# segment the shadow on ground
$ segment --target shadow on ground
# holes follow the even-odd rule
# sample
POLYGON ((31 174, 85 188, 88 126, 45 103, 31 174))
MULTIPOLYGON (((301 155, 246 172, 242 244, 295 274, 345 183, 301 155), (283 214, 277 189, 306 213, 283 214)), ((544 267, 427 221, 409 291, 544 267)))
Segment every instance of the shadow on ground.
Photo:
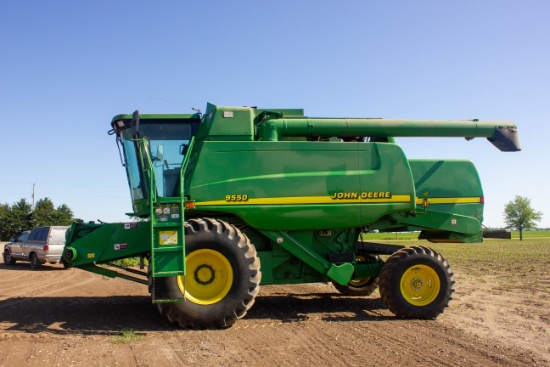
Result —
MULTIPOLYGON (((122 330, 129 329, 142 332, 179 330, 161 316, 148 296, 114 296, 110 297, 44 297, 10 298, 0 301, 0 325, 4 324, 4 331, 22 331, 30 333, 47 332, 54 334, 104 335, 117 334, 122 330)), ((386 308, 380 299, 349 297, 327 294, 290 295, 285 293, 280 295, 257 296, 255 303, 246 316, 244 320, 270 320, 284 322, 299 322, 315 317, 327 322, 342 321, 358 321, 362 320, 377 321, 397 319, 394 317, 382 314, 386 308)))

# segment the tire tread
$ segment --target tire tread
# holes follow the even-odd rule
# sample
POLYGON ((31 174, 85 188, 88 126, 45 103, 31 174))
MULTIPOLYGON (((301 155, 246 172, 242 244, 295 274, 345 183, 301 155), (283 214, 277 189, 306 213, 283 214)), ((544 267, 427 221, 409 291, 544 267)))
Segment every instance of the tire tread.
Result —
MULTIPOLYGON (((158 311, 170 322, 184 328, 198 329, 217 328, 226 328, 231 326, 239 319, 243 318, 255 302, 255 298, 259 292, 259 287, 261 279, 260 262, 255 248, 251 243, 247 236, 242 233, 238 228, 226 222, 220 220, 209 218, 203 218, 199 219, 191 219, 185 223, 185 232, 186 236, 193 235, 200 235, 204 232, 210 236, 225 238, 230 241, 235 245, 248 270, 248 278, 246 281, 246 294, 236 306, 226 308, 223 315, 214 320, 208 319, 201 319, 201 316, 187 314, 181 310, 178 303, 163 303, 157 304, 158 311)), ((152 279, 149 271, 149 290, 151 293, 152 287, 152 279)))

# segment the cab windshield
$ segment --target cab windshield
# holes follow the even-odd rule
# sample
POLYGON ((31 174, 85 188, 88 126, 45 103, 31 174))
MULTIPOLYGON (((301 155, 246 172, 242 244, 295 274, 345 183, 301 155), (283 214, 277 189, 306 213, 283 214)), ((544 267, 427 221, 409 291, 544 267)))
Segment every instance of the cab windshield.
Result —
POLYGON ((144 138, 146 145, 146 149, 150 156, 154 172, 156 187, 156 195, 163 197, 179 197, 179 184, 180 170, 184 157, 185 148, 189 143, 196 129, 196 124, 189 122, 175 121, 141 120, 139 128, 139 139, 133 139, 131 129, 122 130, 121 137, 125 159, 125 163, 133 201, 146 198, 149 190, 147 189, 148 179, 145 175, 145 169, 148 165, 148 160, 145 154, 145 149, 141 150, 144 154, 140 158, 140 151, 139 146, 144 138))

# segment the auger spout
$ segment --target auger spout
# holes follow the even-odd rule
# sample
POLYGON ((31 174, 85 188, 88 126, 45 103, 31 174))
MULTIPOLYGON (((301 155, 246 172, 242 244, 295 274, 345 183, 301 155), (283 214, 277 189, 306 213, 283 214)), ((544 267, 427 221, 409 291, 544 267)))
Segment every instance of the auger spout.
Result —
POLYGON ((313 139, 327 137, 335 137, 344 138, 368 136, 373 137, 463 137, 469 140, 478 137, 485 137, 501 151, 521 151, 516 126, 513 122, 467 120, 401 120, 379 119, 347 118, 296 118, 290 119, 278 118, 264 121, 259 126, 259 134, 262 141, 278 141, 286 137, 305 137, 313 139))

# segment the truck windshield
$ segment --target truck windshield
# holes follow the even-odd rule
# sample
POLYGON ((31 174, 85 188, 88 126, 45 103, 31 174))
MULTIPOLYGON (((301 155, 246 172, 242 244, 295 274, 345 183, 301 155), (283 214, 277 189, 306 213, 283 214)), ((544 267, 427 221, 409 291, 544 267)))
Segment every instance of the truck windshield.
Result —
MULTIPOLYGON (((139 137, 145 139, 154 170, 157 196, 170 197, 179 196, 179 184, 180 170, 184 157, 182 153, 185 146, 189 144, 194 132, 194 125, 190 122, 175 121, 141 120, 139 128, 139 137)), ((147 158, 140 159, 138 145, 141 140, 132 139, 132 133, 131 128, 123 131, 121 135, 124 151, 127 173, 133 201, 148 197, 146 186, 148 182, 145 178, 143 165, 147 166, 147 158)))

